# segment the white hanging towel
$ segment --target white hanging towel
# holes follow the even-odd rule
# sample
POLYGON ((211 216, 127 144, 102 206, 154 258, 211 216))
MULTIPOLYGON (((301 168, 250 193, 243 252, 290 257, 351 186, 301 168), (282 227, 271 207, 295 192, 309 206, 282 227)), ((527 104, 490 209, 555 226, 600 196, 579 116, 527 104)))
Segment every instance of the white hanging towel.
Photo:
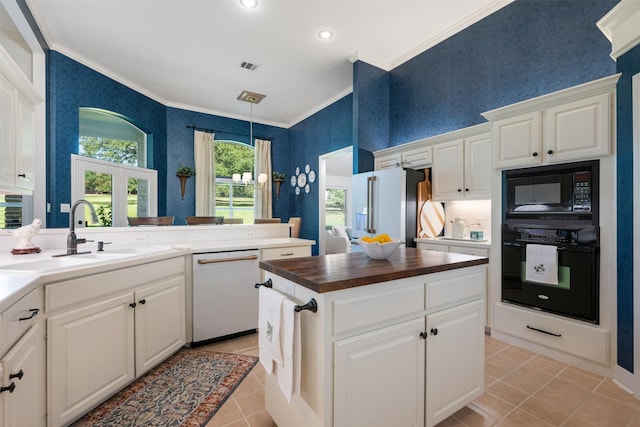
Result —
POLYGON ((300 368, 301 345, 300 340, 300 314, 294 311, 295 303, 286 298, 282 305, 281 346, 282 344, 283 364, 277 364, 276 373, 279 386, 288 403, 290 403, 293 392, 299 392, 300 368))
POLYGON ((259 335, 259 359, 268 374, 273 373, 273 363, 282 364, 281 337, 282 307, 285 296, 265 286, 259 286, 259 317, 258 321, 259 335))
POLYGON ((528 244, 526 248, 526 269, 525 279, 531 282, 535 282, 553 285, 558 285, 558 260, 557 247, 552 245, 544 245, 528 244))

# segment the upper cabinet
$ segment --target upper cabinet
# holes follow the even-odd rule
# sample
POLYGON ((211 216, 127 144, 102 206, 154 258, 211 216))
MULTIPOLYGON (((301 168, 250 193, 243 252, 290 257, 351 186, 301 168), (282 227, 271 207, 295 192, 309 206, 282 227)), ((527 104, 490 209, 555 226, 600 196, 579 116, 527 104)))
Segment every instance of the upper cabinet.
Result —
POLYGON ((432 147, 427 145, 422 140, 378 151, 374 153, 375 159, 375 169, 378 170, 400 167, 411 169, 419 169, 427 167, 432 164, 432 147))
POLYGON ((0 149, 3 153, 0 159, 0 193, 32 194, 34 189, 35 122, 34 117, 34 107, 43 101, 38 94, 32 83, 28 80, 9 56, 0 45, 0 149))
POLYGON ((491 168, 487 166, 491 161, 491 133, 487 131, 487 125, 479 125, 448 134, 450 140, 433 145, 432 188, 432 200, 441 201, 475 199, 489 199, 491 195, 491 168))
POLYGON ((610 155, 613 137, 614 121, 615 89, 619 74, 484 113, 485 117, 493 122, 493 166, 499 169, 513 168, 588 159, 610 155))

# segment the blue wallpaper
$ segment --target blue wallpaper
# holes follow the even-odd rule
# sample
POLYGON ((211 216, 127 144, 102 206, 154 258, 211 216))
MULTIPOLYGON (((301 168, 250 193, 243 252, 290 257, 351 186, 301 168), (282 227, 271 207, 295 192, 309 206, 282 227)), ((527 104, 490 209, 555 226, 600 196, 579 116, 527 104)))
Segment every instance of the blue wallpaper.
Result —
MULTIPOLYGON (((69 227, 69 214, 60 212, 60 203, 71 203, 71 187, 70 154, 78 154, 79 122, 78 112, 80 107, 96 107, 120 113, 141 129, 150 134, 153 140, 153 150, 150 162, 158 172, 159 183, 166 181, 166 135, 165 106, 55 51, 50 51, 48 57, 47 115, 48 119, 47 168, 47 202, 51 203, 51 211, 47 218, 47 227, 69 227)), ((166 211, 166 200, 164 193, 158 195, 158 213, 163 216, 166 211)))
POLYGON ((629 371, 634 373, 634 338, 633 295, 634 291, 633 274, 634 255, 633 250, 633 237, 635 233, 628 230, 633 230, 633 193, 634 189, 633 174, 633 132, 632 99, 632 76, 640 72, 640 45, 618 58, 617 68, 622 74, 618 83, 617 92, 617 228, 617 272, 618 276, 617 299, 617 316, 618 336, 617 342, 618 364, 629 371))
MULTIPOLYGON (((287 167, 279 171, 286 173, 288 177, 295 174, 295 167, 304 168, 305 164, 310 164, 311 170, 318 171, 318 156, 352 145, 352 130, 353 118, 352 113, 353 95, 347 95, 326 108, 301 122, 289 129, 289 146, 285 163, 287 167)), ((291 185, 283 186, 279 202, 284 202, 288 209, 280 211, 278 202, 274 202, 274 217, 276 212, 284 220, 291 216, 298 216, 302 218, 301 231, 301 237, 318 241, 319 205, 317 180, 311 187, 310 193, 295 194, 291 185)), ((318 248, 316 244, 313 248, 313 254, 318 255, 318 248)))
POLYGON ((481 113, 502 106, 610 75, 615 73, 615 63, 609 56, 611 45, 594 24, 616 4, 616 0, 549 1, 529 0, 518 0, 394 69, 390 73, 390 147, 484 122, 481 113))

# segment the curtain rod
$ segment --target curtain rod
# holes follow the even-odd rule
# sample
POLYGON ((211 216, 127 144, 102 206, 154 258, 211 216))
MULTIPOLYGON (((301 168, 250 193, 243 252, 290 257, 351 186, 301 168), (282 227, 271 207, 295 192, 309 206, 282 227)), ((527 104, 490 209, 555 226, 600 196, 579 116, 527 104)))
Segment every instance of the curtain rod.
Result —
MULTIPOLYGON (((187 128, 189 128, 200 131, 211 133, 221 133, 237 135, 244 136, 249 136, 249 135, 241 133, 229 131, 219 130, 209 129, 205 128, 197 127, 194 125, 186 125, 187 128)), ((254 138, 265 140, 273 141, 273 138, 263 137, 254 134, 254 138)))

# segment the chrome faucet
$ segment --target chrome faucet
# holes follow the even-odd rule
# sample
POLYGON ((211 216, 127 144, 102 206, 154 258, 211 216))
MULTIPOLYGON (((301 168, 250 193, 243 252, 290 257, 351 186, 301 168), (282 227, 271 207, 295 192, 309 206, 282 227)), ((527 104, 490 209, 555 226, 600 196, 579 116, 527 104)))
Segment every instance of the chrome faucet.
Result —
MULTIPOLYGON (((99 222, 97 215, 94 208, 92 204, 86 200, 80 199, 75 202, 72 206, 70 212, 70 222, 69 233, 67 237, 66 254, 64 255, 72 255, 79 254, 77 250, 77 245, 85 243, 91 241, 84 238, 78 239, 75 233, 75 216, 77 207, 81 204, 85 204, 89 207, 92 217, 92 221, 96 223, 99 222)), ((82 253, 90 253, 90 250, 85 252, 79 252, 82 253)))

